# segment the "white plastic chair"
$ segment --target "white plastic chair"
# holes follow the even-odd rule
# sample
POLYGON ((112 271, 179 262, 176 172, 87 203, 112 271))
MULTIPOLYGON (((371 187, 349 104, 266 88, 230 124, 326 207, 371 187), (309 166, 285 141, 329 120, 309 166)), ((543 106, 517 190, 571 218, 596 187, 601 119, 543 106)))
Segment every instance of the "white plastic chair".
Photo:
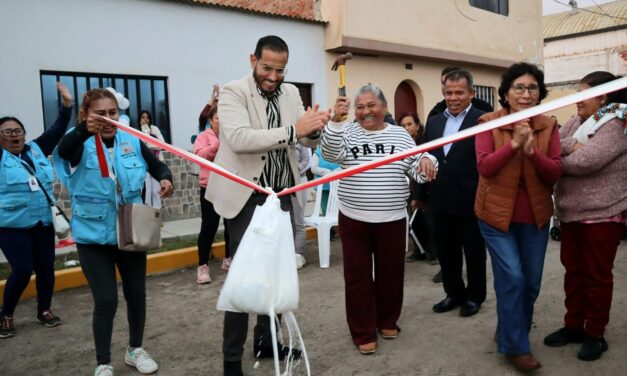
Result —
POLYGON ((305 225, 315 227, 317 231, 319 254, 319 262, 321 268, 328 268, 330 263, 330 229, 334 226, 338 226, 338 197, 337 193, 338 185, 338 180, 330 182, 329 195, 325 212, 325 216, 321 216, 320 211, 323 190, 321 185, 317 188, 315 206, 312 215, 304 218, 305 225))

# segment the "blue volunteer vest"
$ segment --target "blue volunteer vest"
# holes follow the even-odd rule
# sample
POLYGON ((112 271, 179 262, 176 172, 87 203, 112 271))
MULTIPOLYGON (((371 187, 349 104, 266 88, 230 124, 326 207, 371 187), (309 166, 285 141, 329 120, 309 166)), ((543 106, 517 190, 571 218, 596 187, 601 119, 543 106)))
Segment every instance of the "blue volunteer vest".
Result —
POLYGON ((96 152, 95 137, 90 137, 84 144, 84 149, 80 163, 76 166, 73 172, 68 161, 63 160, 58 154, 58 149, 54 150, 54 161, 57 174, 62 183, 67 187, 72 204, 72 211, 71 228, 75 242, 83 244, 90 244, 113 245, 117 244, 116 225, 117 204, 122 202, 129 203, 141 203, 141 194, 147 169, 145 161, 141 154, 140 140, 117 130, 113 149, 114 161, 110 156, 104 145, 107 164, 113 172, 120 187, 120 191, 116 191, 116 186, 112 178, 102 178, 96 152))
MULTIPOLYGON (((319 166, 320 168, 324 168, 332 171, 340 167, 339 164, 329 162, 324 159, 321 153, 320 147, 315 150, 315 154, 318 156, 319 162, 319 166)), ((329 183, 325 183, 324 185, 323 183, 323 190, 328 190, 330 189, 330 185, 329 183)), ((314 174, 315 178, 319 178, 321 176, 315 175, 314 174)))
POLYGON ((30 174, 26 169, 21 159, 4 149, 0 161, 0 227, 11 228, 30 228, 41 222, 45 225, 50 225, 52 219, 49 205, 46 198, 41 189, 45 189, 52 198, 54 175, 54 171, 49 161, 36 142, 28 142, 24 152, 28 155, 35 165, 35 174, 43 186, 36 191, 32 191, 29 184, 30 174))

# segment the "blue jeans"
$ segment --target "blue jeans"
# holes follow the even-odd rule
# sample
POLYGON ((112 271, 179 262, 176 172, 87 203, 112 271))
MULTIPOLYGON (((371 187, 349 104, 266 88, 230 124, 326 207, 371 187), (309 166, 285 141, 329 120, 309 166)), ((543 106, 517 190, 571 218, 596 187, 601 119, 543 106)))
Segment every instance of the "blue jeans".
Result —
POLYGON ((500 231, 480 220, 479 226, 491 257, 494 279, 494 288, 496 293, 498 322, 497 328, 498 348, 499 353, 515 355, 530 353, 529 337, 533 316, 534 305, 540 290, 545 256, 549 232, 549 225, 547 224, 539 230, 535 224, 510 223, 509 232, 500 231))

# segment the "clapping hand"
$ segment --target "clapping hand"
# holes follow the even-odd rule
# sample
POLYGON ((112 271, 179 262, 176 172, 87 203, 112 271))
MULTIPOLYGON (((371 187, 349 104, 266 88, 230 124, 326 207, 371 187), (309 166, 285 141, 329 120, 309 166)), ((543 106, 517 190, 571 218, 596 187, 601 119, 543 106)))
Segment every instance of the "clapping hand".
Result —
POLYGON ((521 147, 525 148, 529 138, 532 132, 531 128, 529 124, 529 119, 525 119, 518 122, 514 124, 514 129, 513 136, 511 142, 512 148, 517 149, 521 147))
POLYGON ((530 133, 525 143, 524 144, 523 150, 526 155, 531 156, 534 152, 534 146, 533 144, 534 138, 532 133, 530 133))
POLYGON ((320 107, 317 103, 313 108, 309 107, 306 111, 304 115, 299 119, 295 125, 296 134, 297 138, 300 138, 314 134, 323 130, 324 127, 330 118, 330 111, 320 111, 319 108, 320 107))

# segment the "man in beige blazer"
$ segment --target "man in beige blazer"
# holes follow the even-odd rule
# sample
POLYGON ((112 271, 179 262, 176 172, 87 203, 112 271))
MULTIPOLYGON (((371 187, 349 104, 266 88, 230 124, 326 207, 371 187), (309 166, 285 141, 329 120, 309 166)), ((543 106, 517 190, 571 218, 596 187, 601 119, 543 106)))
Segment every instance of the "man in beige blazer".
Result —
MULTIPOLYGON (((224 86, 219 101, 218 113, 220 120, 220 147, 215 159, 215 163, 235 174, 264 187, 271 187, 276 192, 292 186, 300 181, 297 152, 295 147, 297 143, 312 147, 320 141, 320 133, 329 119, 329 112, 318 111, 318 106, 305 110, 297 88, 290 84, 283 83, 289 53, 287 44, 278 36, 267 36, 259 39, 254 53, 250 57, 252 74, 224 86)), ((257 206, 265 202, 267 196, 213 173, 209 175, 205 199, 213 203, 215 209, 228 223, 231 253, 236 254, 238 246, 257 206)), ((247 335, 248 313, 225 312, 223 336, 224 376, 242 376, 241 360, 247 335)), ((269 316, 258 316, 254 332, 254 356, 258 358, 273 357, 269 316)), ((281 209, 290 212, 294 223, 290 197, 281 196, 281 209)), ((289 349, 279 343, 279 353, 282 360, 287 354, 289 349)))

